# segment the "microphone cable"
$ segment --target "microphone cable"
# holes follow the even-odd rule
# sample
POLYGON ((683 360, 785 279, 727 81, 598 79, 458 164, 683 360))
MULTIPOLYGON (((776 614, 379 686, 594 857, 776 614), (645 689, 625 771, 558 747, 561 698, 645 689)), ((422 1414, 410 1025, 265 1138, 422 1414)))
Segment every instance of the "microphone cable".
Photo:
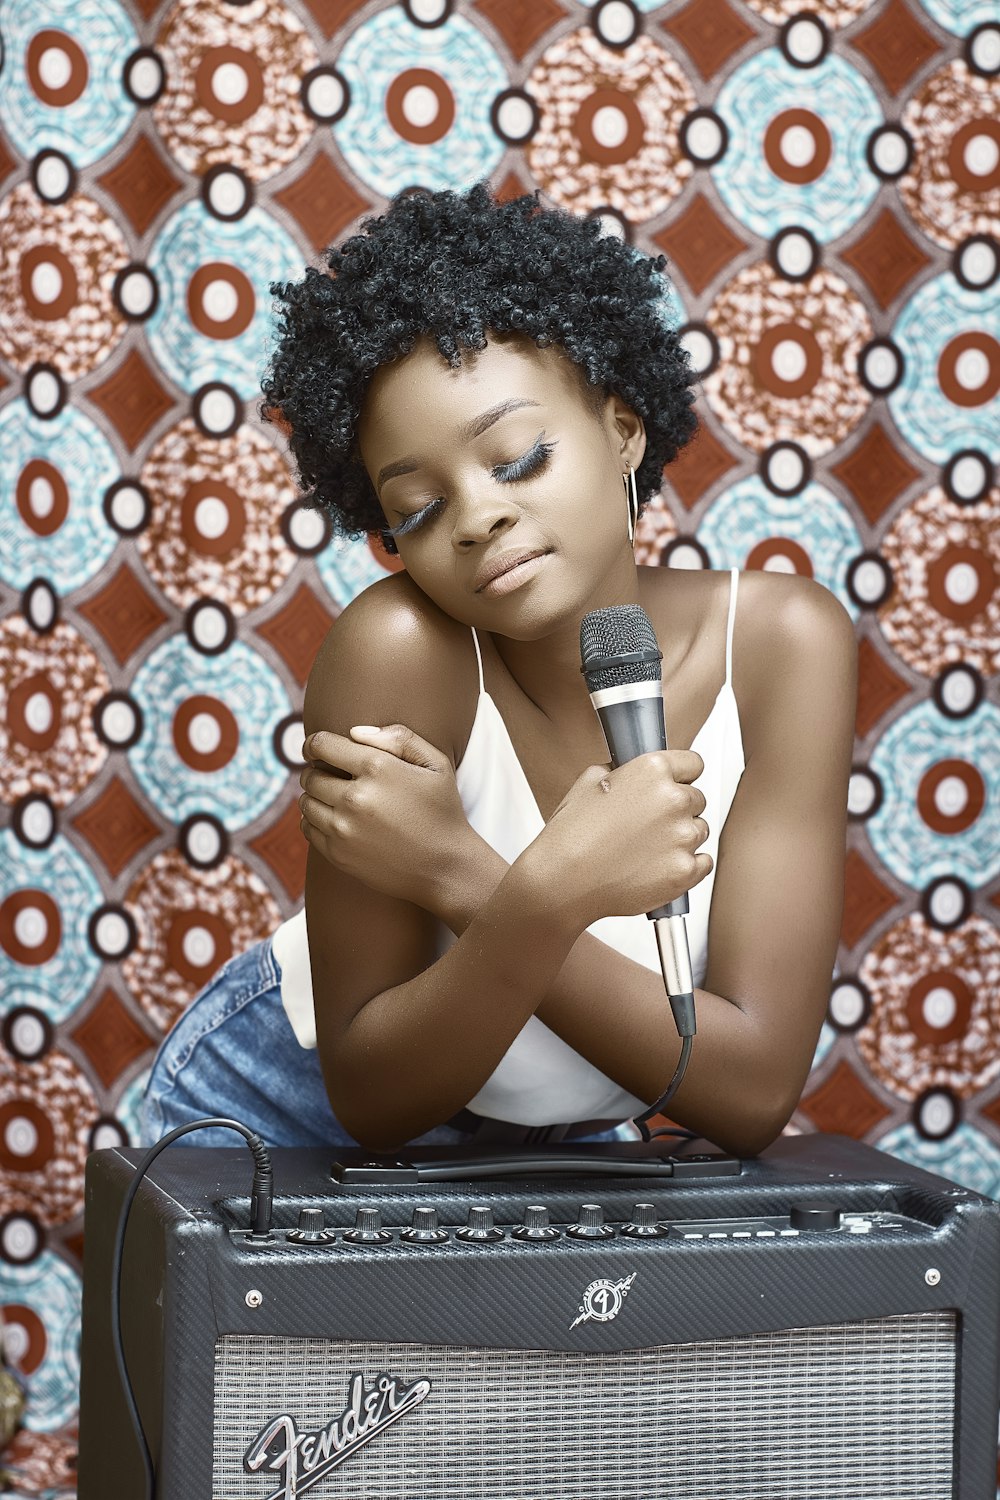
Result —
POLYGON ((113 1353, 127 1408, 143 1461, 146 1500, 155 1500, 155 1477, 152 1459, 128 1373, 124 1353, 121 1324, 121 1287, 124 1238, 130 1210, 143 1178, 160 1152, 184 1134, 201 1128, 220 1127, 233 1129, 244 1137, 253 1156, 254 1164, 250 1209, 250 1232, 254 1238, 266 1238, 269 1234, 272 1220, 273 1172, 267 1146, 261 1137, 242 1123, 231 1118, 203 1118, 175 1128, 154 1145, 139 1162, 122 1204, 115 1235, 112 1259, 112 1293, 111 1308, 113 1353))

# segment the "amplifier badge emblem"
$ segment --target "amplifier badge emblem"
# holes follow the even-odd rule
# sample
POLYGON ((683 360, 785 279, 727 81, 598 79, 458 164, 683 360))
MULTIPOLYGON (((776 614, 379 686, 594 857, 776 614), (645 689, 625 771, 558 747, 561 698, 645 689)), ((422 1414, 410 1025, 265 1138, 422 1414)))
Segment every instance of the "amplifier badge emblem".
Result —
POLYGON ((636 1272, 617 1282, 606 1279, 596 1280, 589 1284, 583 1294, 582 1302, 578 1310, 579 1314, 569 1328, 574 1328, 581 1322, 590 1320, 609 1321, 615 1318, 621 1309, 624 1299, 636 1277, 636 1272))
POLYGON ((318 1430, 299 1431, 294 1418, 287 1414, 276 1415, 259 1433, 244 1455, 244 1467, 251 1472, 264 1468, 282 1475, 279 1488, 270 1492, 263 1500, 293 1500, 316 1484, 335 1468, 423 1401, 431 1391, 431 1382, 424 1377, 407 1386, 383 1373, 370 1389, 366 1391, 363 1374, 351 1377, 348 1402, 342 1412, 318 1430))

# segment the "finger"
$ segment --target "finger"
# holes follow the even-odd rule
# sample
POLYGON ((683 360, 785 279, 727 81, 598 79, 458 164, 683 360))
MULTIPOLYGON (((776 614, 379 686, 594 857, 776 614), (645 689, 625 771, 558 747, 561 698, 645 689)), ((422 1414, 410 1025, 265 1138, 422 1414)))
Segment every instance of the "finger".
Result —
POLYGON ((368 745, 381 749, 410 764, 433 770, 440 770, 450 763, 441 751, 419 736, 406 725, 393 724, 383 727, 364 725, 351 727, 350 734, 355 743, 368 745))
POLYGON ((306 760, 332 771, 351 775, 358 774, 362 758, 358 745, 351 739, 330 731, 317 731, 305 739, 303 753, 306 760))
POLYGON ((699 846, 709 837, 709 829, 707 824, 703 818, 696 816, 693 820, 697 833, 695 848, 699 846))
POLYGON ((698 753, 691 750, 675 750, 667 752, 673 779, 679 783, 689 784, 701 776, 704 770, 704 763, 702 758, 698 753))

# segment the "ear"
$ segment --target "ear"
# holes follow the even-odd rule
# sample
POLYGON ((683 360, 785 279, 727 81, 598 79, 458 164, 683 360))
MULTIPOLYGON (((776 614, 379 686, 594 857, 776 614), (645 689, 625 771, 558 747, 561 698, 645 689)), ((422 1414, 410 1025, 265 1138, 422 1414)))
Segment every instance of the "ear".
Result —
POLYGON ((645 452, 646 436, 643 421, 621 397, 613 393, 607 397, 606 418, 614 448, 620 459, 623 472, 627 472, 629 466, 638 470, 645 452))

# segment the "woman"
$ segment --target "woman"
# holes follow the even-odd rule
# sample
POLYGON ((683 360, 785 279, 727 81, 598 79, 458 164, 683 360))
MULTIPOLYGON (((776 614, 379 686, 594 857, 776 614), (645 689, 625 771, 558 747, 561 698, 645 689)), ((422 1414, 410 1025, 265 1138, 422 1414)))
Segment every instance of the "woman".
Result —
POLYGON ((737 1154, 759 1152, 780 1132, 799 1099, 825 1010, 841 912, 846 804, 854 703, 854 642, 847 614, 821 586, 798 578, 636 568, 632 551, 633 518, 694 428, 688 360, 663 314, 663 269, 586 223, 525 200, 497 206, 484 190, 403 197, 297 284, 275 287, 284 317, 265 386, 265 413, 286 424, 303 486, 345 534, 380 531, 406 568, 365 591, 333 624, 306 688, 303 830, 310 843, 306 889, 309 983, 301 922, 279 929, 270 957, 289 1021, 307 1042, 313 1015, 326 1092, 339 1126, 371 1150, 394 1150, 416 1139, 541 1140, 610 1137, 664 1092, 680 1053, 645 912, 688 891, 699 1032, 671 1117, 737 1154), (661 645, 669 750, 608 771, 606 745, 580 673, 579 623, 592 609, 642 604, 661 645))

